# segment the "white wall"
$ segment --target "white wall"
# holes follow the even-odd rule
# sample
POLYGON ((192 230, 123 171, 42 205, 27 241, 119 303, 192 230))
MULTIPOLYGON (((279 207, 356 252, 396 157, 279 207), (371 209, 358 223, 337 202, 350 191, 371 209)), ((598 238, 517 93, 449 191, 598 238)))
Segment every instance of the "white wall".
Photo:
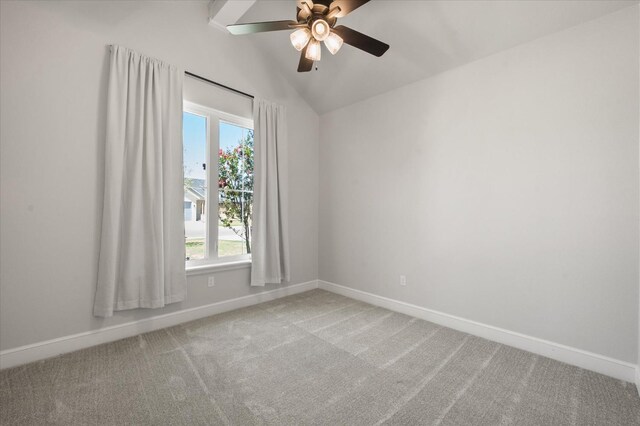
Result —
POLYGON ((286 105, 290 122, 289 151, 292 284, 317 279, 318 117, 281 77, 271 72, 249 38, 235 38, 207 25, 207 2, 2 2, 0 6, 1 162, 0 249, 0 349, 4 350, 41 341, 263 291, 249 286, 249 270, 221 272, 216 277, 216 288, 207 288, 207 276, 189 277, 188 301, 158 310, 141 310, 119 313, 107 320, 93 318, 92 308, 97 270, 98 243, 101 218, 106 89, 108 65, 108 44, 120 44, 229 85, 286 105))
POLYGON ((318 147, 319 119, 280 76, 270 72, 249 38, 233 38, 207 25, 206 2, 0 2, 0 350, 263 291, 248 287, 248 270, 219 272, 214 289, 206 288, 206 276, 189 277, 189 301, 162 309, 124 312, 107 321, 92 317, 102 193, 102 163, 108 44, 117 43, 288 106, 291 129, 289 151, 293 283, 317 279, 319 258, 322 279, 632 362, 638 361, 638 209, 640 186, 638 172, 638 92, 639 9, 630 9, 553 35, 323 116, 320 153, 318 147), (406 288, 397 285, 400 273, 409 276, 406 288), (322 181, 318 189, 318 154, 322 181), (318 220, 322 230, 318 254, 318 220), (317 190, 322 198, 318 218, 317 190))
POLYGON ((629 362, 637 363, 638 315, 639 197, 638 15, 636 6, 471 63, 465 66, 321 116, 320 161, 320 279, 629 362), (407 287, 399 286, 400 274, 407 275, 407 287))

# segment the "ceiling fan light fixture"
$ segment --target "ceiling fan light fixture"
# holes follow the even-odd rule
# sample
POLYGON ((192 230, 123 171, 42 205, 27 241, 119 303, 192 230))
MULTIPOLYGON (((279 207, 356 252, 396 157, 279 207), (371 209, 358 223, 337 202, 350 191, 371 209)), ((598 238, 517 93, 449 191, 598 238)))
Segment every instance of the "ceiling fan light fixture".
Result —
POLYGON ((312 70, 315 62, 321 60, 321 41, 325 43, 326 48, 335 56, 344 43, 362 51, 377 57, 382 56, 389 49, 389 45, 344 25, 337 25, 338 20, 343 18, 367 3, 371 0, 296 0, 296 9, 295 20, 268 21, 226 25, 230 34, 237 35, 281 31, 290 31, 290 40, 295 49, 300 51, 297 72, 308 72, 312 70))
POLYGON ((307 44, 311 38, 312 34, 308 28, 301 28, 291 33, 290 38, 291 42, 293 46, 296 50, 301 51, 307 44))
POLYGON ((330 26, 325 20, 321 19, 316 19, 313 23, 311 27, 311 31, 314 38, 318 41, 324 41, 329 36, 330 32, 330 26))
POLYGON ((308 45, 306 51, 305 58, 314 61, 320 61, 321 57, 321 46, 319 41, 317 40, 311 40, 308 45))
POLYGON ((343 44, 343 39, 339 36, 336 34, 332 32, 324 41, 325 45, 332 55, 335 55, 340 49, 343 44))

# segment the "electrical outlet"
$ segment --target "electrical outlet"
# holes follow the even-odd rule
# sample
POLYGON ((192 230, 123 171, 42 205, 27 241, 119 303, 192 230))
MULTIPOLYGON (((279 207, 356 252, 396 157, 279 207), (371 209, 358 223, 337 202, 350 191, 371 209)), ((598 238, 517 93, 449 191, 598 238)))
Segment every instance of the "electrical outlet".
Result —
POLYGON ((212 287, 215 286, 215 277, 213 276, 209 276, 208 279, 208 287, 212 287))
POLYGON ((404 275, 400 275, 400 285, 405 286, 406 286, 407 282, 406 281, 406 276, 404 275))

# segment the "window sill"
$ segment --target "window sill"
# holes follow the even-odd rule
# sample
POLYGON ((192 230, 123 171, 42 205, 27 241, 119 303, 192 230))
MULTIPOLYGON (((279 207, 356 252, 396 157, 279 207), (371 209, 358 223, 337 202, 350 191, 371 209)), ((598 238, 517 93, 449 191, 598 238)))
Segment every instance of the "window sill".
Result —
POLYGON ((246 259, 237 261, 221 263, 199 265, 195 266, 186 266, 186 276, 192 276, 208 274, 218 272, 242 269, 251 268, 251 259, 246 259))

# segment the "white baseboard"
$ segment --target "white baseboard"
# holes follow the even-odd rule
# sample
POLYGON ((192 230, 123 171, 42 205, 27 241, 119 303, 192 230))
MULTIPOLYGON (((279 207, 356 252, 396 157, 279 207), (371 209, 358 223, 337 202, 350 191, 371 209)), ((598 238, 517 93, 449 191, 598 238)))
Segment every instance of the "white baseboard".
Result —
POLYGON ((422 319, 447 327, 520 349, 615 378, 636 384, 640 390, 640 376, 636 365, 579 349, 511 331, 455 316, 407 303, 325 281, 319 280, 319 288, 374 305, 422 319))
POLYGON ((462 318, 404 302, 324 281, 314 280, 273 290, 161 315, 141 320, 72 335, 2 351, 0 351, 0 370, 48 358, 81 349, 176 325, 201 318, 319 288, 391 310, 426 320, 441 325, 547 357, 622 380, 635 383, 640 393, 640 367, 633 364, 586 351, 462 318))
POLYGON ((62 354, 164 328, 232 310, 311 290, 318 287, 318 282, 314 280, 308 282, 287 286, 272 290, 192 308, 186 309, 141 320, 76 334, 28 345, 7 350, 0 351, 0 370, 48 358, 62 354))

